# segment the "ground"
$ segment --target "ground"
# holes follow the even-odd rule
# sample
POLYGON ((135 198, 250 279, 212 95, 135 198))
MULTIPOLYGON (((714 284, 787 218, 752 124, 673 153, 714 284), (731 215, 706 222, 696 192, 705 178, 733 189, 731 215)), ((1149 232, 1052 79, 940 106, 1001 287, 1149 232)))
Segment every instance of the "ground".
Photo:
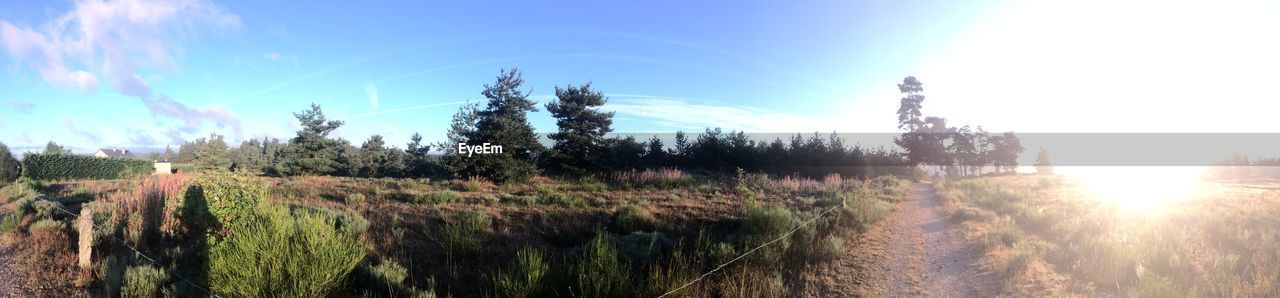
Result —
POLYGON ((960 230, 943 216, 940 198, 936 195, 932 183, 917 183, 908 198, 898 204, 899 212, 872 227, 848 248, 848 253, 837 261, 817 266, 816 272, 808 276, 810 288, 805 292, 822 296, 900 297, 907 296, 956 297, 978 297, 991 292, 993 279, 982 274, 978 262, 982 254, 980 249, 968 243, 960 230))

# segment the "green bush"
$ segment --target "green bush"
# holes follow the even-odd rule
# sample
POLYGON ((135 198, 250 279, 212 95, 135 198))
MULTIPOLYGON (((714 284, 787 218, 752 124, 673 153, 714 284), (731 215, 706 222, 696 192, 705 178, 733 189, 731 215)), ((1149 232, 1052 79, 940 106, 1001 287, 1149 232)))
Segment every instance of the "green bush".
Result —
POLYGON ((604 183, 584 179, 584 180, 580 181, 579 186, 582 191, 591 192, 602 192, 608 190, 608 185, 604 183))
POLYGON ((484 213, 477 212, 466 215, 451 222, 447 222, 435 235, 427 234, 430 238, 441 246, 451 260, 465 259, 479 254, 488 238, 487 230, 491 228, 491 219, 484 213))
POLYGON ((210 215, 216 224, 215 229, 224 229, 233 223, 244 220, 254 213, 260 203, 266 197, 268 186, 265 182, 251 176, 226 172, 213 172, 196 177, 192 182, 185 200, 195 201, 189 205, 184 202, 184 211, 190 211, 188 218, 196 222, 208 222, 208 218, 200 219, 210 215))
POLYGON ((622 297, 631 295, 631 285, 630 266, 619 257, 619 251, 609 238, 606 232, 601 231, 584 246, 582 254, 572 268, 572 274, 577 278, 571 292, 575 297, 622 297))
POLYGON ((427 194, 412 197, 412 202, 420 204, 456 204, 465 202, 465 201, 462 195, 454 191, 448 190, 443 190, 439 191, 435 191, 427 194))
POLYGON ((16 231, 18 227, 21 223, 22 219, 25 215, 25 210, 19 209, 15 211, 4 216, 2 220, 0 220, 0 234, 8 233, 12 231, 16 231))
POLYGON ((34 211, 36 217, 40 219, 55 219, 61 217, 63 214, 62 208, 65 208, 61 203, 44 199, 38 199, 31 203, 31 207, 34 211))
POLYGON ((551 266, 543 252, 526 247, 519 250, 514 263, 508 268, 488 278, 493 290, 490 294, 496 297, 534 297, 542 290, 542 281, 550 271, 551 266))
POLYGON ((99 279, 103 281, 102 285, 106 297, 115 297, 119 295, 124 281, 123 281, 126 270, 126 265, 121 260, 114 256, 108 256, 101 261, 101 266, 97 273, 99 279))
POLYGON ((67 225, 61 221, 49 219, 42 219, 32 224, 28 229, 30 233, 34 233, 41 230, 51 230, 60 232, 66 229, 67 225))
POLYGON ((644 231, 652 231, 659 227, 659 222, 649 211, 637 206, 627 206, 617 211, 615 218, 615 223, 620 230, 625 232, 644 231))
POLYGON ((363 232, 350 228, 343 228, 339 219, 314 211, 299 209, 292 213, 285 207, 264 207, 252 216, 232 223, 229 227, 230 237, 212 246, 209 253, 209 285, 215 292, 225 296, 246 297, 268 296, 321 297, 340 285, 365 256, 363 232))
MULTIPOLYGON (((788 209, 778 206, 773 207, 755 206, 749 206, 742 228, 738 232, 737 236, 741 238, 746 247, 755 247, 783 236, 788 231, 793 228, 793 215, 788 209)), ((790 240, 785 238, 762 249, 751 257, 765 264, 778 264, 790 245, 790 240)))
POLYGON ((363 194, 359 193, 353 193, 345 196, 345 203, 348 205, 359 205, 365 203, 366 198, 363 194))
POLYGON ((956 209, 952 215, 953 219, 961 222, 975 220, 984 221, 995 217, 993 213, 974 207, 964 206, 956 209))
POLYGON ((359 273, 356 280, 359 286, 369 290, 375 290, 379 293, 383 293, 390 297, 395 297, 397 293, 402 293, 405 288, 404 283, 408 277, 408 271, 406 268, 392 260, 385 260, 376 265, 367 262, 358 269, 359 273))
POLYGON ((119 179, 151 172, 153 168, 153 162, 145 160, 110 158, 98 158, 90 156, 65 154, 48 154, 26 153, 22 161, 22 176, 38 180, 63 179, 119 179))
POLYGON ((161 269, 148 265, 130 267, 125 271, 123 283, 120 293, 122 297, 157 297, 168 280, 168 273, 161 269))

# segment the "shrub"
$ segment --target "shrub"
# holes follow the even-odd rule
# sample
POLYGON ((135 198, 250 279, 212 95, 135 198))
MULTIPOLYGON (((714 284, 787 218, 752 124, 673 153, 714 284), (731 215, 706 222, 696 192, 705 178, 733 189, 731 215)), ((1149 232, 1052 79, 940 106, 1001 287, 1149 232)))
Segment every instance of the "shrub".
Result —
POLYGON ((472 192, 476 192, 480 191, 484 189, 485 182, 480 179, 470 179, 466 180, 455 180, 451 181, 451 183, 455 189, 463 191, 472 192))
POLYGON ((435 191, 427 194, 412 197, 412 202, 420 204, 456 204, 465 202, 465 201, 462 195, 454 191, 448 190, 443 190, 439 191, 435 191))
POLYGON ((119 179, 150 172, 153 167, 153 163, 146 160, 110 158, 98 158, 90 156, 66 154, 48 154, 26 153, 22 161, 22 175, 37 180, 62 179, 119 179))
POLYGON ((99 279, 103 281, 103 289, 107 297, 115 297, 119 295, 124 281, 124 277, 126 270, 126 265, 120 260, 114 256, 108 256, 101 261, 101 266, 97 273, 99 279))
POLYGON ((229 227, 230 237, 212 246, 209 253, 209 285, 215 292, 227 296, 247 297, 252 296, 298 296, 313 297, 324 296, 339 285, 364 257, 363 231, 357 231, 353 228, 343 228, 338 219, 319 212, 300 209, 292 213, 285 207, 262 207, 260 211, 243 220, 234 222, 229 227))
POLYGON ((123 285, 120 291, 121 297, 157 297, 168 280, 168 275, 164 270, 148 265, 130 267, 125 271, 124 276, 123 285))
POLYGON ((995 217, 992 213, 978 208, 967 206, 957 208, 953 213, 951 217, 955 220, 962 222, 974 220, 984 221, 995 217))
POLYGON ((64 222, 56 220, 48 219, 42 219, 32 224, 29 228, 29 233, 36 233, 37 231, 48 230, 61 232, 67 228, 67 226, 64 222))
MULTIPOLYGON (((194 194, 188 192, 189 196, 185 199, 207 202, 207 213, 215 219, 217 224, 216 229, 224 229, 233 223, 244 220, 252 215, 258 207, 259 203, 266 197, 268 187, 266 183, 251 176, 227 172, 217 172, 196 177, 193 183, 197 188, 198 192, 194 194), (191 198, 190 195, 199 195, 201 198, 191 198)), ((195 213, 200 213, 200 210, 191 210, 195 213)), ((191 206, 195 209, 199 209, 199 206, 191 206)), ((193 213, 193 218, 200 215, 193 213)))
POLYGON ((615 223, 620 230, 625 232, 642 231, 652 231, 658 227, 659 223, 655 217, 648 211, 638 206, 627 206, 618 210, 615 217, 615 223))
POLYGON ((550 271, 551 266, 544 253, 536 249, 526 248, 520 249, 517 253, 515 262, 506 269, 488 278, 493 291, 492 295, 496 297, 534 297, 542 290, 542 281, 550 271))
MULTIPOLYGON (((756 205, 749 207, 741 229, 737 232, 737 236, 741 238, 747 247, 755 247, 762 244, 780 237, 793 228, 793 216, 790 211, 782 207, 765 207, 756 205)), ((784 239, 762 249, 751 257, 765 264, 777 264, 790 246, 790 240, 784 239)))
POLYGON ((727 268, 729 273, 719 283, 721 294, 725 297, 781 297, 785 296, 785 286, 780 272, 772 271, 760 266, 739 265, 734 268, 727 268))
POLYGON ((989 248, 999 245, 1011 246, 1016 243, 1022 240, 1024 236, 1023 232, 1014 225, 1007 222, 1001 222, 996 225, 984 235, 984 245, 989 248))
POLYGON ((584 179, 579 182, 579 187, 582 191, 591 192, 602 192, 608 190, 608 185, 604 183, 592 181, 590 180, 584 179))
POLYGON ((619 258, 618 250, 610 240, 607 233, 600 232, 586 244, 578 261, 572 268, 572 272, 576 279, 574 286, 571 290, 572 295, 580 297, 621 297, 630 295, 631 278, 629 265, 619 258))
POLYGON ((365 288, 377 290, 389 297, 395 297, 397 293, 400 293, 404 287, 404 283, 408 276, 408 271, 406 268, 392 260, 384 260, 377 265, 373 265, 366 263, 358 269, 361 274, 357 275, 361 277, 356 280, 365 288))
POLYGON ((34 211, 37 218, 44 219, 55 219, 60 217, 64 214, 62 210, 64 207, 61 203, 44 199, 38 199, 31 203, 31 207, 34 211))
POLYGON ((353 193, 345 196, 345 203, 348 205, 356 205, 365 204, 366 198, 363 194, 359 193, 353 193))
POLYGON ((451 222, 446 223, 436 235, 428 235, 431 239, 439 244, 444 249, 450 260, 463 259, 478 255, 482 251, 484 243, 488 240, 487 230, 491 227, 491 219, 484 213, 477 212, 466 215, 451 222))
POLYGON ((679 200, 682 198, 677 194, 673 193, 665 196, 665 199, 672 201, 679 200))
POLYGON ((25 215, 25 210, 19 209, 15 211, 4 216, 3 219, 0 219, 0 234, 8 233, 12 231, 16 231, 21 223, 22 219, 25 215))

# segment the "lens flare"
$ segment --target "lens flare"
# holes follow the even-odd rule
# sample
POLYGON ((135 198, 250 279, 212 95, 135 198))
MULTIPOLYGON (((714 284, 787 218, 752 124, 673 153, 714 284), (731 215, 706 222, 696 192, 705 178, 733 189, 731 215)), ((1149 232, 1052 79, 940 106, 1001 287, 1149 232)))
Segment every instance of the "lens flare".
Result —
POLYGON ((1084 185, 1091 193, 1089 197, 1096 198, 1102 203, 1111 205, 1122 211, 1133 213, 1149 213, 1176 202, 1188 199, 1204 185, 1203 180, 1207 171, 1204 167, 1187 167, 1164 166, 1160 167, 1062 167, 1056 170, 1070 181, 1084 185))

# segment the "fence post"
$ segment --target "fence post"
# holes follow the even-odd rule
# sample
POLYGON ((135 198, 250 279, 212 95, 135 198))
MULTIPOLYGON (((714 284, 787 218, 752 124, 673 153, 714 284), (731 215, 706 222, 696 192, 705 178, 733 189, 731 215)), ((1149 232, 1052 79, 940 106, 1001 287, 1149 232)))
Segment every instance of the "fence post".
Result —
POLYGON ((78 263, 79 267, 82 272, 92 272, 92 265, 91 261, 93 241, 94 236, 93 231, 93 219, 91 207, 92 204, 84 204, 81 210, 78 219, 79 242, 78 249, 78 263))

